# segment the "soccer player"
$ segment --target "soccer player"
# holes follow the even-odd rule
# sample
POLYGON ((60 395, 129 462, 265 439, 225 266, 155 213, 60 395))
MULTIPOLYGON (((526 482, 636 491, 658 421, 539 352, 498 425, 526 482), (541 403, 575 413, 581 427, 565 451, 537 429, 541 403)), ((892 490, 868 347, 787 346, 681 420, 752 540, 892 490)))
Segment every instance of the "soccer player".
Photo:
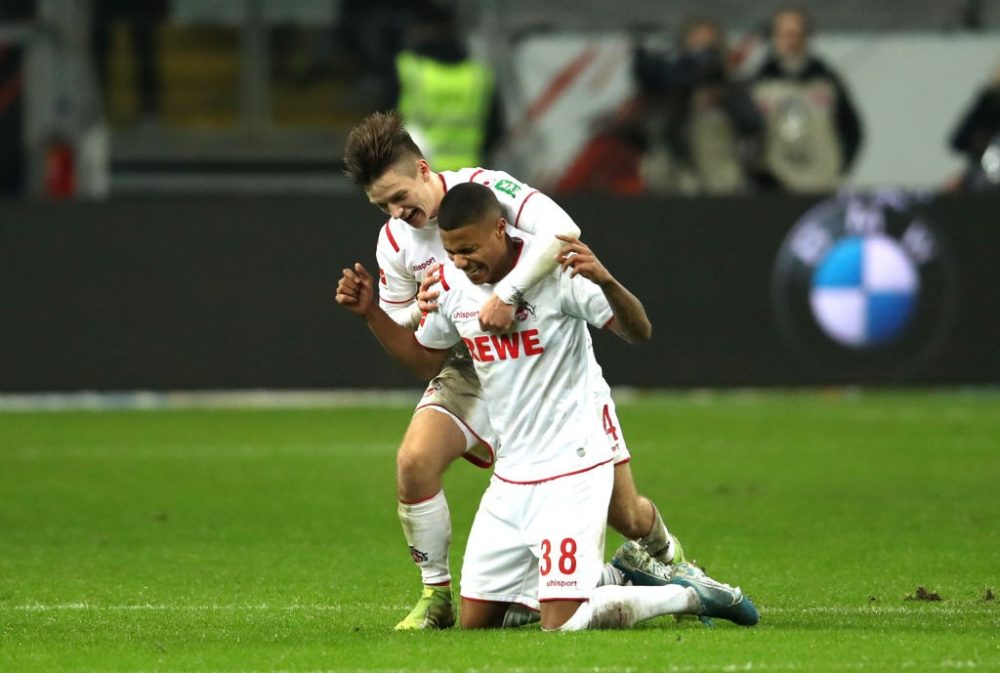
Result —
MULTIPOLYGON (((344 156, 348 176, 363 189, 369 201, 391 216, 379 234, 376 254, 379 267, 379 304, 397 324, 416 329, 422 309, 433 311, 437 291, 430 289, 438 264, 447 259, 438 235, 436 219, 442 198, 453 186, 473 181, 494 191, 507 221, 519 229, 537 236, 539 242, 509 275, 497 283, 476 315, 486 331, 504 331, 512 325, 518 298, 556 267, 555 255, 562 246, 556 235, 579 236, 579 228, 553 200, 503 172, 476 168, 434 173, 395 113, 374 113, 357 126, 349 136, 344 156)), ((397 453, 398 513, 412 557, 420 567, 424 588, 421 598, 396 629, 445 628, 454 624, 448 559, 451 533, 450 514, 442 486, 442 474, 459 456, 487 469, 493 464, 496 440, 481 398, 480 384, 464 346, 460 346, 433 377, 417 407, 397 453)), ((630 456, 621 432, 610 391, 588 346, 586 357, 593 367, 595 404, 602 417, 604 429, 616 447, 614 488, 607 522, 626 538, 638 540, 660 562, 683 560, 682 552, 653 503, 636 491, 629 464, 630 456)), ((356 298, 341 290, 352 271, 346 269, 338 287, 337 301, 350 309, 356 298)), ((616 581, 612 570, 605 581, 616 581)))
MULTIPOLYGON (((438 372, 456 344, 466 344, 482 386, 490 422, 500 439, 492 480, 484 495, 471 530, 462 571, 462 628, 493 628, 505 625, 512 604, 540 610, 542 629, 566 631, 626 627, 655 615, 686 613, 717 616, 750 626, 758 621, 756 609, 739 589, 717 582, 685 563, 678 564, 673 576, 661 586, 598 586, 602 572, 605 528, 613 484, 614 445, 593 402, 598 379, 591 375, 589 356, 591 345, 587 324, 608 329, 630 343, 649 339, 652 329, 641 302, 609 273, 590 249, 575 238, 560 236, 559 265, 518 297, 514 325, 500 335, 483 327, 478 311, 498 283, 529 256, 538 239, 509 228, 492 188, 472 183, 453 186, 442 201, 438 216, 439 235, 450 262, 440 267, 439 310, 423 316, 416 334, 392 321, 373 301, 373 278, 357 263, 343 289, 355 298, 350 310, 361 315, 388 352, 419 374, 438 372)), ((625 566, 635 580, 641 568, 625 566)))

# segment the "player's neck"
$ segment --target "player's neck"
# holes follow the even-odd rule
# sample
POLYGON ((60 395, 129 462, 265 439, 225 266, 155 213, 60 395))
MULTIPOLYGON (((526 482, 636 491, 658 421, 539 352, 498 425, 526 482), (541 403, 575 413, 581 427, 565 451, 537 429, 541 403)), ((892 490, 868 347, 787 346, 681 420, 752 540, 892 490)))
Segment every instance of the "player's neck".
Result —
POLYGON ((446 190, 444 181, 442 175, 431 170, 430 175, 430 186, 433 192, 435 207, 433 214, 428 213, 428 220, 432 220, 436 222, 437 216, 440 209, 440 205, 444 197, 446 190))
POLYGON ((505 278, 515 266, 520 256, 523 241, 515 240, 510 236, 506 234, 506 251, 501 263, 496 269, 496 271, 488 282, 494 284, 505 278))

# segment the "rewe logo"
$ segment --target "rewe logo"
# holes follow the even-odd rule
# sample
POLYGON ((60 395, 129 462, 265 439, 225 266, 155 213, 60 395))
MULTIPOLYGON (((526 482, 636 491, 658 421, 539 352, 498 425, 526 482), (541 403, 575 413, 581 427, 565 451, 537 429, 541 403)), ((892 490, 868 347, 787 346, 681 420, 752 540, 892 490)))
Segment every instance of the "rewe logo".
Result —
POLYGON ((538 329, 530 329, 509 334, 495 335, 483 335, 472 338, 462 337, 473 359, 480 362, 491 362, 539 355, 544 352, 544 347, 541 343, 538 329))

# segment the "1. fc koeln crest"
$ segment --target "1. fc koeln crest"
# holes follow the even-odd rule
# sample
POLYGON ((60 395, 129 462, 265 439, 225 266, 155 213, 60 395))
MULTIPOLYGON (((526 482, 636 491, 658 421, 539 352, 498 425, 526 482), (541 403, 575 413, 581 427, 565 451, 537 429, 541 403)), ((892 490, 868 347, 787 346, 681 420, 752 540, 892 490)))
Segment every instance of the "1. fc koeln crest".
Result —
POLYGON ((954 302, 954 274, 948 251, 933 224, 921 212, 922 199, 898 191, 863 195, 844 194, 823 201, 806 212, 793 226, 779 251, 772 280, 772 303, 778 327, 785 341, 815 369, 824 370, 840 377, 901 376, 932 354, 950 325, 954 302))
POLYGON ((523 322, 536 315, 534 306, 522 300, 517 306, 515 310, 515 319, 519 322, 523 322))

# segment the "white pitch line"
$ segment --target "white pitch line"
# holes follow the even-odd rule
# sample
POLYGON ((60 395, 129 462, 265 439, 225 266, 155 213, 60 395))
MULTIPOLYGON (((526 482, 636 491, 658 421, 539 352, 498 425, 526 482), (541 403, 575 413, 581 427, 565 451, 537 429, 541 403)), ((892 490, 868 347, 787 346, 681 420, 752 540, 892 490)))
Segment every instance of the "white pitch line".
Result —
POLYGON ((283 390, 253 389, 239 390, 177 391, 60 392, 40 393, 0 393, 0 412, 143 410, 231 409, 303 409, 352 408, 366 406, 388 407, 412 407, 424 392, 422 388, 410 389, 373 389, 283 390))
MULTIPOLYGON (((276 605, 264 603, 254 604, 178 604, 174 605, 152 603, 105 605, 80 602, 76 603, 58 603, 54 604, 30 603, 20 605, 0 606, 0 611, 48 612, 65 611, 239 611, 326 611, 335 612, 352 610, 395 611, 406 609, 411 606, 370 603, 328 604, 302 604, 276 605)), ((777 607, 772 608, 760 607, 761 615, 797 615, 820 614, 848 615, 913 614, 961 614, 971 612, 980 612, 996 609, 996 604, 981 602, 960 606, 935 605, 921 606, 859 606, 853 607, 833 606, 777 607)))
POLYGON ((52 604, 28 603, 28 604, 9 606, 0 606, 0 611, 48 612, 53 611, 189 611, 193 612, 206 611, 317 611, 376 610, 393 611, 404 610, 412 606, 365 603, 339 604, 303 604, 281 605, 259 604, 206 604, 200 605, 140 604, 104 605, 85 603, 68 603, 52 604))
POLYGON ((925 610, 921 615, 931 612, 949 614, 958 614, 973 611, 982 611, 994 608, 994 603, 979 602, 979 603, 956 606, 929 604, 924 608, 922 603, 915 603, 909 606, 899 605, 878 605, 846 607, 842 606, 812 606, 793 608, 776 607, 772 608, 759 608, 762 614, 830 614, 839 615, 862 614, 912 614, 921 609, 925 610))
MULTIPOLYGON (((884 669, 889 666, 898 670, 926 671, 931 670, 975 670, 979 671, 998 670, 998 665, 993 662, 945 659, 939 662, 929 663, 909 660, 897 662, 845 661, 824 663, 822 669, 827 670, 862 671, 869 669, 884 669)), ((655 667, 660 673, 734 673, 762 671, 813 671, 816 667, 815 662, 777 662, 773 663, 748 661, 735 663, 707 664, 662 664, 655 667)), ((569 666, 547 667, 542 666, 529 668, 519 667, 495 667, 505 673, 648 673, 649 667, 611 666, 597 666, 585 667, 569 666)), ((476 673, 485 669, 467 668, 439 668, 423 669, 411 667, 407 668, 346 668, 320 669, 309 671, 247 671, 242 673, 415 673, 476 673)))

